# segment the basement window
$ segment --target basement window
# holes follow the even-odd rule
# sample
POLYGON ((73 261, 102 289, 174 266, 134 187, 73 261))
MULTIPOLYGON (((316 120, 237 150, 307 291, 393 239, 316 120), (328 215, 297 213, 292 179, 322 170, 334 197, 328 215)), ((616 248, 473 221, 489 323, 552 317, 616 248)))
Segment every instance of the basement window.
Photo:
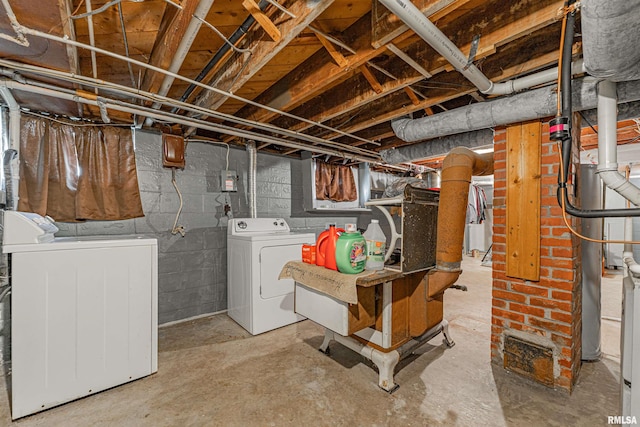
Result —
POLYGON ((368 164, 361 164, 358 166, 350 166, 353 177, 356 193, 355 199, 350 201, 340 200, 321 199, 317 197, 316 174, 316 160, 310 157, 302 160, 303 168, 303 202, 304 210, 308 212, 327 212, 346 211, 350 212, 355 211, 368 211, 371 209, 365 208, 365 203, 370 199, 370 177, 368 164))

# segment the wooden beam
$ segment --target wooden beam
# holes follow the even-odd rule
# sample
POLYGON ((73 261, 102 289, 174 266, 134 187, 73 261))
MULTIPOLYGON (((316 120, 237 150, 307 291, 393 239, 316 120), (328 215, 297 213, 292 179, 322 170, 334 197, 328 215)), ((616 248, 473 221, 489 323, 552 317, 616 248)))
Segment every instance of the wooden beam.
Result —
POLYGON ((408 96, 411 101, 412 101, 413 105, 417 105, 420 104, 420 101, 416 95, 411 88, 407 86, 408 87, 404 87, 404 90, 405 92, 408 96))
POLYGON ((340 53, 331 41, 330 41, 323 35, 318 32, 314 32, 317 38, 336 63, 336 64, 342 68, 346 67, 349 63, 347 59, 340 53))
MULTIPOLYGON (((72 6, 70 2, 72 0, 58 0, 58 4, 60 11, 60 15, 62 24, 63 34, 70 39, 76 41, 75 27, 71 23, 70 17, 72 12, 72 6)), ((71 45, 66 45, 69 62, 69 71, 73 73, 79 73, 79 65, 78 52, 76 47, 71 45)))
MULTIPOLYGON (((182 9, 171 7, 167 8, 162 20, 154 46, 151 53, 149 64, 164 69, 168 69, 179 45, 185 34, 194 13, 200 0, 184 0, 182 3, 182 9)), ((165 76, 147 69, 145 72, 141 87, 144 91, 157 92, 165 76)))
MULTIPOLYGON (((422 76, 414 73, 383 84, 383 93, 377 94, 370 89, 349 81, 315 98, 313 106, 296 109, 294 113, 318 122, 326 122, 333 119, 340 123, 352 111, 362 108, 365 104, 371 104, 371 109, 374 113, 369 115, 369 122, 363 122, 361 126, 355 126, 357 122, 352 121, 348 131, 357 131, 385 120, 389 120, 397 116, 436 106, 458 96, 475 93, 477 89, 471 89, 460 92, 454 90, 423 100, 411 106, 406 106, 404 101, 397 101, 399 108, 391 110, 384 105, 392 102, 389 98, 396 91, 422 80, 422 76), (318 105, 323 106, 319 110, 318 105)), ((558 57, 557 50, 515 65, 509 68, 500 70, 500 74, 492 76, 496 81, 509 79, 521 73, 532 71, 556 62, 558 57)), ((447 87, 466 85, 466 80, 459 74, 447 74, 436 75, 437 82, 447 87)), ((278 124, 299 131, 313 127, 306 123, 285 124, 285 120, 279 119, 278 124)), ((511 57, 508 53, 501 56, 511 57)), ((439 59, 435 59, 434 64, 438 63, 439 59)), ((391 65, 394 69, 399 68, 395 65, 391 65)), ((363 145, 357 142, 353 145, 363 145)), ((431 110, 426 112, 433 114, 431 110)))
MULTIPOLYGON (((71 40, 75 41, 77 40, 74 25, 71 25, 70 17, 72 13, 72 7, 71 0, 58 0, 58 4, 60 12, 63 34, 71 40)), ((78 51, 76 47, 67 43, 66 47, 69 64, 69 71, 74 74, 80 73, 80 66, 79 62, 78 51)), ((84 114, 84 104, 80 103, 77 103, 78 113, 81 118, 84 114)), ((75 89, 80 89, 80 85, 74 84, 75 89)))
POLYGON ((260 8, 257 3, 253 0, 243 0, 242 6, 254 17, 254 19, 258 22, 265 32, 271 39, 273 41, 278 43, 281 39, 281 35, 280 31, 277 27, 271 20, 260 8))
MULTIPOLYGON (((381 105, 371 105, 371 111, 381 111, 381 113, 370 117, 365 121, 353 123, 349 126, 342 128, 343 131, 353 133, 369 127, 392 119, 399 116, 406 115, 425 108, 435 106, 460 96, 467 95, 476 90, 475 88, 471 88, 462 91, 452 90, 442 95, 423 100, 417 105, 413 105, 408 106, 403 104, 397 108, 385 111, 381 105)), ((552 64, 557 62, 558 52, 555 51, 503 70, 500 76, 502 80, 511 78, 518 74, 532 71, 552 64)), ((341 135, 335 134, 331 134, 324 137, 328 139, 335 139, 341 135)), ((365 144, 357 142, 352 145, 357 146, 365 144)), ((335 119, 340 121, 340 116, 335 119)), ((460 84, 464 81, 460 79, 460 84)))
POLYGON ((506 226, 507 230, 506 245, 506 276, 535 281, 540 280, 540 195, 541 173, 541 123, 537 121, 507 127, 506 177, 506 226))
MULTIPOLYGON (((425 78, 423 74, 416 73, 409 77, 386 83, 382 93, 377 93, 369 88, 362 88, 360 93, 353 93, 360 86, 353 84, 348 92, 333 91, 322 93, 326 86, 335 86, 336 80, 344 77, 344 73, 355 66, 359 66, 383 52, 371 48, 362 35, 366 30, 367 23, 363 19, 353 29, 359 36, 351 45, 360 47, 357 54, 349 58, 350 65, 344 71, 333 64, 309 63, 275 85, 258 98, 259 102, 285 110, 289 110, 313 97, 316 105, 320 103, 320 97, 333 100, 329 106, 320 110, 314 107, 309 113, 295 111, 297 114, 315 121, 323 122, 339 115, 356 109, 385 95, 389 94, 406 86, 416 83, 425 78)), ((535 19, 523 18, 507 25, 508 31, 501 27, 490 33, 483 36, 481 43, 488 43, 492 48, 481 51, 478 59, 495 52, 494 47, 504 45, 503 37, 510 40, 530 34, 534 30, 557 21, 557 8, 562 5, 563 1, 557 1, 535 13, 535 19)), ((260 111, 253 107, 245 107, 237 114, 243 117, 250 117, 255 120, 271 121, 277 115, 267 111, 260 111)), ((425 68, 430 75, 444 71, 447 64, 446 60, 440 57, 431 61, 425 68)), ((306 130, 310 125, 302 123, 295 125, 291 124, 295 130, 306 130)), ((422 101, 420 110, 436 104, 422 101)), ((450 11, 455 4, 462 5, 466 2, 455 2, 445 9, 450 11)), ((472 40, 472 30, 467 29, 467 39, 472 40)), ((470 50, 470 42, 461 49, 470 50)), ((419 41, 415 46, 422 46, 425 42, 419 41)), ((508 78, 504 75, 511 73, 505 73, 499 78, 508 78)), ((517 74, 524 70, 514 70, 517 74)))
POLYGON ((363 64, 363 65, 359 67, 361 72, 365 78, 369 83, 374 91, 379 94, 383 92, 383 87, 373 74, 369 69, 366 64, 363 64))
POLYGON ((392 43, 387 43, 386 48, 397 56, 405 62, 405 63, 413 68, 426 78, 432 77, 432 74, 414 60, 400 49, 392 43))
MULTIPOLYGON (((371 44, 371 15, 369 14, 350 27, 348 33, 342 38, 352 40, 350 44, 358 53, 348 58, 349 63, 347 67, 341 68, 332 63, 327 63, 325 56, 315 55, 308 61, 285 78, 275 84, 256 99, 257 102, 277 108, 288 111, 317 96, 344 79, 357 68, 383 53, 387 48, 383 45, 374 49, 371 44)), ((262 121, 271 121, 277 114, 250 106, 245 108, 238 114, 244 117, 250 117, 255 120, 262 121)), ((446 7, 449 14, 458 7, 463 7, 470 0, 456 0, 446 7)), ((412 31, 406 31, 393 39, 393 43, 397 44, 413 36, 418 40, 412 31)), ((438 8, 428 18, 435 20, 442 19, 445 15, 438 8)))
MULTIPOLYGON (((255 37, 246 44, 251 47, 252 54, 247 60, 244 55, 236 54, 209 80, 209 84, 223 88, 232 93, 236 92, 278 54, 292 40, 332 4, 334 0, 320 0, 313 2, 295 2, 289 9, 297 18, 288 20, 281 24, 281 31, 283 36, 279 42, 263 41, 259 39, 255 32, 247 37, 255 37)), ((226 101, 227 97, 210 91, 205 91, 196 102, 197 105, 209 108, 216 109, 226 101)))

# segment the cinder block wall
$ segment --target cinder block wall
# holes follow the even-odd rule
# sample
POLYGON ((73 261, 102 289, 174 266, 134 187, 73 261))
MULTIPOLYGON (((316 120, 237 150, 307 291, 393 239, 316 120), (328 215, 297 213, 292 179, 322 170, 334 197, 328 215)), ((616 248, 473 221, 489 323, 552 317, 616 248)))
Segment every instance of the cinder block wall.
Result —
MULTIPOLYGON (((491 350, 492 362, 503 366, 505 337, 512 336, 534 345, 550 349, 553 353, 553 386, 570 392, 575 383, 580 368, 581 348, 581 298, 580 243, 565 226, 556 197, 558 166, 557 144, 549 140, 549 129, 547 124, 543 124, 541 159, 541 231, 540 280, 535 282, 513 278, 506 275, 506 181, 506 133, 504 129, 496 130, 494 139, 495 181, 494 195, 493 260, 492 335, 491 350)), ((579 228, 579 219, 568 217, 574 228, 579 228)), ((574 176, 569 184, 569 194, 573 194, 574 176)), ((534 367, 531 377, 538 381, 534 367)), ((573 205, 579 206, 574 200, 573 205)))
MULTIPOLYGON (((237 193, 221 193, 220 173, 226 168, 227 149, 223 146, 196 142, 189 143, 186 152, 186 168, 176 172, 176 180, 183 197, 183 210, 178 223, 186 228, 186 237, 170 234, 179 205, 179 198, 171 182, 171 170, 162 167, 160 134, 137 131, 135 136, 137 169, 145 217, 132 220, 104 222, 100 221, 75 224, 59 223, 61 231, 58 235, 98 235, 131 234, 146 235, 157 238, 159 250, 159 320, 161 324, 204 314, 218 312, 227 309, 226 239, 228 218, 224 214, 224 205, 229 199, 234 217, 249 217, 247 185, 248 155, 244 149, 231 148, 229 152, 229 169, 236 171, 239 177, 237 193)), ((284 217, 294 231, 319 233, 330 222, 341 224, 358 221, 353 217, 328 217, 302 212, 302 166, 299 160, 259 153, 257 165, 257 209, 259 217, 284 217)))

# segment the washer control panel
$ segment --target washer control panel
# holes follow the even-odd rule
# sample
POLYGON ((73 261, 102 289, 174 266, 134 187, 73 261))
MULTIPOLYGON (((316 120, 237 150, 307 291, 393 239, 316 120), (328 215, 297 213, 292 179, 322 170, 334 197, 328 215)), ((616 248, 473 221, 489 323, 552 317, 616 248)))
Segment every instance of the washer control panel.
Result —
POLYGON ((283 218, 232 218, 228 224, 228 234, 236 235, 239 234, 258 234, 281 233, 291 232, 289 226, 283 218))

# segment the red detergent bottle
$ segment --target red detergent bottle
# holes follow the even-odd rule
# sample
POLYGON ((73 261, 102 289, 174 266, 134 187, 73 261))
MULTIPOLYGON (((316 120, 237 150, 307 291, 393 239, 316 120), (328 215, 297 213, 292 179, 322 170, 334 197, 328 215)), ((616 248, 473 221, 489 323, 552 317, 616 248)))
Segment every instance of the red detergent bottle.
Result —
POLYGON ((336 228, 335 224, 330 224, 329 229, 320 233, 316 242, 316 265, 325 267, 330 269, 337 270, 337 267, 335 255, 336 243, 341 233, 345 230, 341 228, 336 228))

